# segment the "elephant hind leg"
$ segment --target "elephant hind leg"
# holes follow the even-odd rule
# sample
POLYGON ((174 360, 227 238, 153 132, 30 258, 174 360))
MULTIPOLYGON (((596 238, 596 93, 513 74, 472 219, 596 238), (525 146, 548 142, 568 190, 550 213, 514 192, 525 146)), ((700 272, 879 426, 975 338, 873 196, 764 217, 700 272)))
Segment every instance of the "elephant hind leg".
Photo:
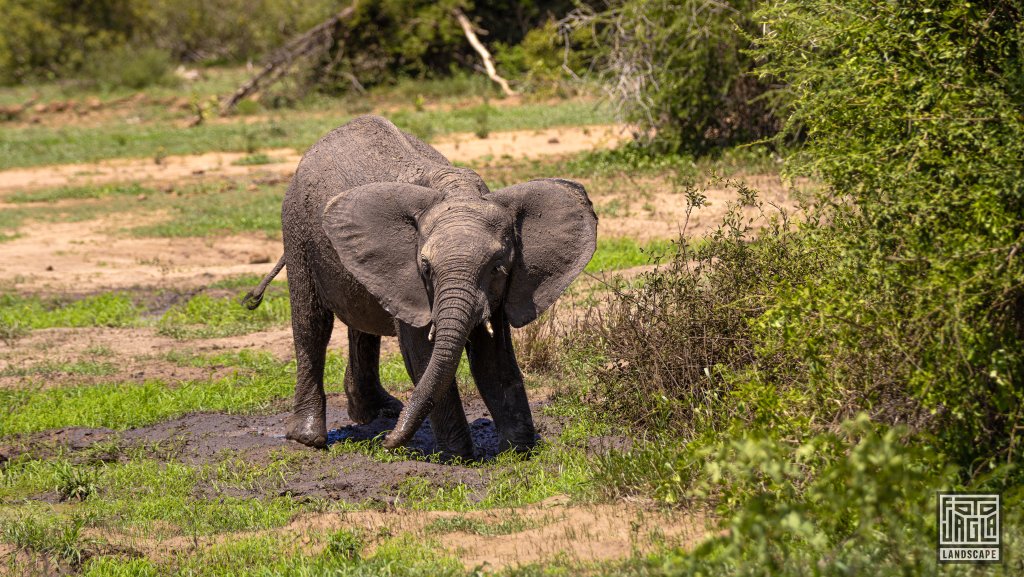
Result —
POLYGON ((367 423, 381 416, 394 418, 399 415, 403 407, 402 403, 383 388, 379 379, 380 336, 362 332, 350 327, 348 331, 349 347, 349 356, 344 381, 344 386, 348 402, 347 407, 350 418, 357 423, 367 423))
POLYGON ((326 446, 327 437, 326 424, 326 397, 324 392, 323 381, 327 347, 333 330, 333 313, 324 306, 317 292, 308 267, 292 264, 292 259, 289 263, 289 288, 292 311, 292 323, 297 365, 297 378, 293 414, 288 420, 286 437, 311 447, 322 448, 326 446))

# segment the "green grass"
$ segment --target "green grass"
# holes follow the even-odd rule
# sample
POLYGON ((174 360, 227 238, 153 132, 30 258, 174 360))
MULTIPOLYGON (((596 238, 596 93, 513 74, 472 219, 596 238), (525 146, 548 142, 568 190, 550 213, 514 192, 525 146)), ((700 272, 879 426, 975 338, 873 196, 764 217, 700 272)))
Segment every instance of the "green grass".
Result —
POLYGON ((432 534, 437 534, 461 532, 484 536, 506 535, 521 532, 537 525, 536 524, 518 515, 514 514, 499 522, 477 520, 461 515, 436 519, 425 527, 425 531, 432 534))
MULTIPOLYGON (((96 127, 70 126, 57 128, 37 126, 9 128, 0 133, 0 169, 62 163, 78 163, 118 157, 152 158, 158 155, 194 154, 211 151, 239 151, 251 153, 254 149, 288 147, 303 151, 331 129, 343 124, 356 115, 289 111, 262 122, 205 124, 185 130, 171 124, 109 124, 96 127)), ((589 103, 566 101, 555 104, 529 104, 521 106, 495 108, 489 113, 487 123, 490 131, 545 128, 555 126, 605 123, 613 121, 610 109, 589 103)), ((456 132, 473 132, 479 128, 477 119, 463 110, 398 111, 389 115, 396 125, 425 137, 456 132)))
POLYGON ((672 254, 673 246, 672 241, 651 241, 645 244, 641 244, 631 238, 622 237, 618 238, 599 238, 596 252, 585 270, 591 273, 617 270, 650 264, 656 264, 662 257, 672 254))
MULTIPOLYGON (((177 563, 175 574, 199 577, 222 577, 228 575, 239 575, 239 567, 246 567, 245 574, 281 577, 305 577, 317 575, 329 575, 333 577, 367 577, 380 575, 431 576, 445 577, 467 575, 466 571, 456 559, 439 553, 436 544, 405 533, 386 539, 377 546, 373 553, 365 556, 361 541, 350 545, 350 539, 338 535, 348 533, 343 530, 326 535, 309 533, 300 536, 316 545, 319 552, 312 552, 299 547, 296 536, 271 535, 240 537, 206 549, 177 563)), ((162 575, 168 566, 144 560, 134 560, 102 556, 86 565, 82 574, 86 577, 146 577, 162 575)))
POLYGON ((294 389, 294 365, 283 365, 270 358, 260 357, 261 370, 241 372, 217 380, 179 382, 171 386, 155 381, 140 383, 114 383, 40 390, 0 390, 0 406, 7 407, 10 412, 0 423, 0 437, 70 426, 103 427, 119 430, 146 425, 192 412, 216 411, 239 413, 267 410, 277 400, 290 396, 294 389))
POLYGON ((112 197, 125 196, 152 195, 155 191, 150 188, 142 186, 136 183, 124 184, 91 185, 81 186, 69 186, 29 191, 19 191, 8 195, 3 199, 12 203, 35 203, 54 202, 63 200, 103 199, 112 197))
POLYGON ((291 309, 287 293, 277 292, 268 292, 259 308, 250 310, 241 305, 239 296, 218 298, 203 294, 196 295, 184 303, 171 307, 157 322, 157 333, 179 339, 216 338, 262 331, 272 327, 285 325, 290 321, 291 309))
POLYGON ((80 360, 72 362, 48 361, 26 366, 10 366, 0 372, 0 376, 10 377, 47 376, 53 376, 62 374, 71 375, 94 376, 105 376, 117 373, 117 369, 113 363, 87 360, 80 360))
POLYGON ((52 559, 74 565, 80 564, 84 557, 81 529, 84 523, 80 518, 67 520, 56 518, 29 516, 15 519, 0 519, 0 540, 10 544, 20 550, 45 556, 52 559))
MULTIPOLYGON (((233 374, 220 379, 178 382, 171 385, 156 381, 120 383, 59 387, 44 390, 26 389, 0 389, 0 405, 11 411, 0 423, 0 437, 70 426, 103 427, 120 430, 142 426, 194 412, 254 413, 269 410, 275 403, 292 395, 295 383, 295 363, 277 361, 270 353, 243 351, 224 355, 201 356, 178 353, 171 355, 170 360, 184 366, 229 367, 236 369, 233 374)), ((381 360, 381 381, 392 391, 408 390, 412 386, 399 355, 381 360)), ((342 392, 346 363, 344 357, 332 351, 328 355, 325 380, 327 392, 342 392)), ((462 387, 472 387, 467 361, 463 358, 457 373, 462 387)))
POLYGON ((241 166, 249 166, 271 164, 271 163, 280 162, 280 160, 269 156, 263 153, 254 153, 233 161, 231 164, 241 166))
POLYGON ((284 193, 283 185, 262 185, 250 186, 247 180, 233 180, 200 184, 182 191, 184 198, 169 199, 159 203, 170 210, 172 218, 158 223, 129 229, 131 234, 144 237, 202 237, 251 232, 261 232, 272 238, 278 238, 281 230, 281 203, 284 193))
MULTIPOLYGON (((284 447, 264 463, 252 463, 244 455, 226 451, 212 463, 194 464, 177 460, 174 439, 153 447, 124 447, 115 438, 71 454, 63 453, 42 460, 27 454, 10 460, 0 472, 0 538, 28 552, 63 560, 85 575, 226 575, 243 565, 253 575, 377 575, 465 575, 465 571, 455 559, 436 552, 439 547, 428 538, 384 529, 375 534, 350 529, 240 536, 221 539, 220 535, 282 527, 303 513, 339 511, 380 506, 371 502, 358 504, 279 495, 287 478, 301 474, 310 461, 331 456, 284 447), (117 541, 182 537, 197 544, 168 559, 132 558, 103 543, 114 534, 117 541), (57 505, 38 500, 38 496, 55 491, 67 501, 57 505), (262 497, 232 497, 232 491, 254 492, 262 497), (99 541, 83 536, 86 528, 105 537, 99 541)), ((412 475, 396 489, 396 506, 420 510, 466 511, 527 505, 562 493, 586 499, 591 492, 591 461, 584 448, 587 435, 603 433, 602 425, 580 403, 568 399, 544 410, 574 418, 559 438, 539 446, 531 457, 509 453, 489 462, 468 464, 479 468, 487 481, 484 489, 412 475)), ((188 405, 209 405, 186 401, 195 397, 199 385, 187 383, 173 389, 135 385, 140 394, 125 396, 126 389, 90 387, 0 397, 16 420, 0 424, 0 434, 94 420, 120 429, 171 416, 188 405), (44 415, 63 413, 65 417, 47 421, 44 415), (93 411, 86 406, 111 408, 93 411)), ((223 384, 208 383, 206 398, 223 406, 229 399, 251 408, 253 395, 290 394, 294 365, 276 362, 266 354, 237 353, 211 356, 179 355, 178 362, 207 366, 225 363, 240 370, 223 384), (289 390, 276 390, 260 381, 280 380, 289 390), (263 376, 258 378, 243 374, 251 371, 263 376)), ((459 531, 486 536, 510 535, 533 527, 537 524, 515 514, 496 522, 482 522, 460 515, 429 524, 426 535, 459 531)), ((329 358, 329 372, 339 373, 341 358, 329 358)), ((393 461, 418 458, 395 451, 393 461)))
POLYGON ((71 301, 60 299, 46 299, 8 294, 0 295, 0 327, 20 327, 26 329, 36 329, 56 327, 126 327, 136 325, 139 321, 140 310, 127 294, 114 292, 101 294, 71 301))

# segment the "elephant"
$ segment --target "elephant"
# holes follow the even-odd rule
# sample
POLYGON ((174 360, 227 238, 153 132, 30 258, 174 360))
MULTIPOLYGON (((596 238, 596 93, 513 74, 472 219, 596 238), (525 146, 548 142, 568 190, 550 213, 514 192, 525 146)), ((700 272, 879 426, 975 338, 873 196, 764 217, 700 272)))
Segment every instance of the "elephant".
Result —
POLYGON ((360 116, 326 134, 304 154, 282 202, 283 257, 246 299, 246 305, 254 310, 271 280, 286 266, 297 371, 293 412, 287 421, 287 438, 318 449, 326 446, 326 400, 323 384, 326 351, 336 316, 348 329, 349 352, 344 382, 349 417, 358 424, 382 417, 398 418, 382 443, 389 449, 407 443, 429 414, 437 448, 444 453, 472 459, 475 449, 454 377, 464 349, 467 353, 472 377, 493 420, 502 450, 530 451, 538 440, 523 380, 512 345, 510 327, 521 327, 539 317, 584 269, 596 250, 597 218, 585 188, 577 182, 560 179, 538 179, 492 191, 475 171, 455 166, 432 147, 379 116, 360 116), (397 336, 404 363, 414 386, 406 405, 383 389, 378 375, 381 336, 397 336))

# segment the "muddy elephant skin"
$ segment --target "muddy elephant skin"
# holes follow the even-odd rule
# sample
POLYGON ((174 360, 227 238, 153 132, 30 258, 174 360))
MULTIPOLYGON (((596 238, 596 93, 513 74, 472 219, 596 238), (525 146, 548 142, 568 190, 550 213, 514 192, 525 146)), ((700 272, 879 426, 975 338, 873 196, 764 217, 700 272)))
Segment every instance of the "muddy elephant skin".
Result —
POLYGON ((325 357, 335 315, 348 327, 350 353, 344 381, 350 417, 361 424, 380 416, 397 416, 396 427, 385 437, 384 446, 395 447, 407 442, 429 414, 439 450, 470 458, 475 452, 454 375, 465 348, 473 377, 493 419, 503 447, 527 451, 537 440, 521 373, 512 346, 510 328, 526 325, 547 308, 585 267, 596 247, 597 219, 583 186, 561 178, 535 180, 491 192, 475 171, 454 167, 433 148, 380 117, 364 116, 330 132, 305 153, 284 199, 282 210, 284 257, 249 297, 250 308, 258 305, 265 287, 282 268, 287 266, 297 367, 296 401, 286 436, 311 447, 326 446, 326 401, 323 385, 325 357), (406 406, 382 389, 378 373, 381 335, 397 335, 406 367, 415 387, 406 406))

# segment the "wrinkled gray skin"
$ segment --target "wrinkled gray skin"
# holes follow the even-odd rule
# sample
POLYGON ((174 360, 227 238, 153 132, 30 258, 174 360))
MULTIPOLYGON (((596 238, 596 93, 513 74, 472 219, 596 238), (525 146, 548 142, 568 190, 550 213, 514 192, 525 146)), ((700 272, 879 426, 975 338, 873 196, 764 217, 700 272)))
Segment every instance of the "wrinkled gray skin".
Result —
POLYGON ((510 326, 521 327, 545 310, 583 269, 595 250, 597 220, 583 186, 559 179, 536 180, 491 192, 474 171, 453 167, 439 152, 382 118, 365 115, 329 133, 304 155, 285 197, 282 210, 284 257, 250 297, 250 307, 256 307, 268 282, 287 265, 298 372, 294 410, 288 426, 287 437, 313 447, 324 447, 327 439, 323 377, 326 351, 335 315, 348 327, 350 354, 344 382, 351 419, 364 424, 379 416, 398 416, 397 424, 383 442, 390 449, 408 441, 429 414, 439 450, 469 458, 475 453, 454 377, 464 347, 478 388, 490 412, 504 448, 527 450, 536 443, 536 432, 511 341, 510 326), (380 335, 396 335, 414 388, 407 407, 381 388, 378 371, 380 335))

